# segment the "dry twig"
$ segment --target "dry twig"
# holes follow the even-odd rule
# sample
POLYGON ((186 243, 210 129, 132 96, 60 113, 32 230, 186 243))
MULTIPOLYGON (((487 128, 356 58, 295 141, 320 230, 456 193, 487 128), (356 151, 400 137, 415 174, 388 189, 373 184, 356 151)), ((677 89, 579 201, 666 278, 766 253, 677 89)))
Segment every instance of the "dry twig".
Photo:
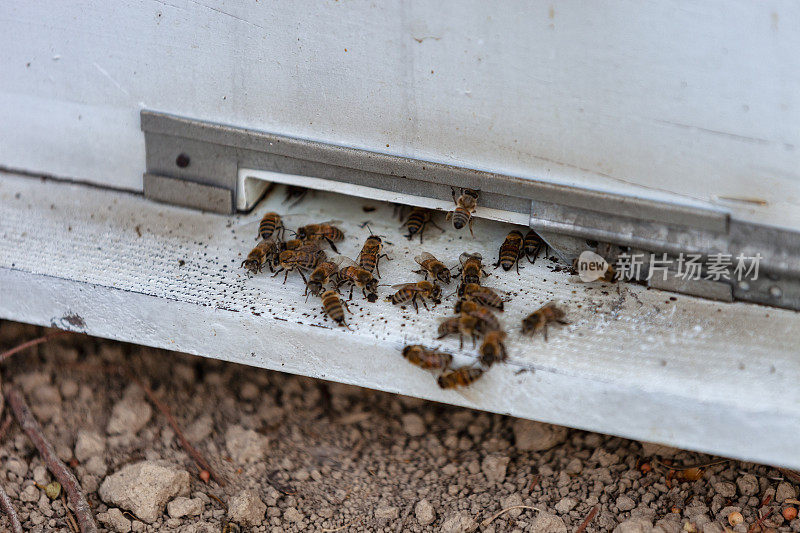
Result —
POLYGON ((599 505, 595 505, 590 512, 586 518, 581 524, 578 528, 575 533, 583 533, 594 518, 597 514, 599 509, 599 505))
POLYGON ((19 424, 37 449, 49 469, 64 488, 74 509, 78 525, 83 533, 96 533, 98 529, 89 505, 75 476, 57 456, 52 446, 46 439, 43 434, 40 426, 31 412, 20 392, 14 388, 9 388, 4 394, 19 424))
POLYGON ((8 516, 11 526, 11 531, 14 533, 22 533, 23 531, 18 515, 10 498, 1 485, 0 488, 0 507, 4 513, 8 516))
POLYGON ((800 473, 795 471, 783 468, 778 467, 777 469, 786 477, 794 483, 800 483, 800 473))
POLYGON ((0 362, 15 354, 28 348, 48 341, 59 336, 68 335, 72 333, 68 331, 57 331, 32 340, 28 341, 0 354, 0 362))
POLYGON ((529 509, 539 511, 541 512, 541 509, 535 507, 522 505, 515 505, 517 506, 512 506, 504 509, 498 512, 494 515, 480 523, 483 527, 487 526, 497 518, 503 514, 512 510, 517 509, 529 509))

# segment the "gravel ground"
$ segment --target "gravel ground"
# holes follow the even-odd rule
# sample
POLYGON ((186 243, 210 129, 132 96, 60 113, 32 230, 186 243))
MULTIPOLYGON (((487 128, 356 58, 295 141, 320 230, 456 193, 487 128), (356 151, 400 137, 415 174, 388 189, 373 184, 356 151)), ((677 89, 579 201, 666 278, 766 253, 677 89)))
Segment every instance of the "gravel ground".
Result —
MULTIPOLYGON (((800 519, 791 519, 798 487, 773 468, 527 421, 229 363, 75 335, 58 339, 16 355, 4 363, 4 381, 19 386, 60 457, 72 465, 105 531, 217 532, 231 519, 245 531, 496 531, 575 532, 596 507, 597 511, 585 531, 647 532, 800 531, 800 519), (138 385, 104 368, 128 364, 171 409, 187 437, 228 481, 225 487, 204 482, 163 417, 147 401, 138 385), (516 505, 536 508, 513 508, 488 523, 497 512, 516 505), (680 468, 717 463, 697 471, 680 468), (741 514, 742 522, 731 528, 729 521, 741 514)), ((1 482, 16 505, 26 531, 68 531, 63 503, 51 500, 37 487, 53 480, 26 437, 14 423, 0 444, 1 482)), ((0 321, 0 351, 43 334, 42 328, 0 321)))

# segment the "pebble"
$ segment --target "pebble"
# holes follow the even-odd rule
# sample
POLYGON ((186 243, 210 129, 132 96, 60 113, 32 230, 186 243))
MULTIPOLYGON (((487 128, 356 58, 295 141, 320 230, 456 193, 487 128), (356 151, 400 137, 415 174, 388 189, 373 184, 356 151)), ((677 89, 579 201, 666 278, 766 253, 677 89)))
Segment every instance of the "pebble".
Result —
POLYGON ((751 474, 746 474, 739 477, 736 481, 738 487, 740 492, 744 495, 748 496, 752 496, 758 493, 759 489, 759 485, 758 480, 755 475, 751 474))
POLYGON ((651 533, 653 530, 653 525, 651 521, 644 518, 630 518, 630 519, 623 521, 614 528, 613 533, 651 533))
POLYGON ((731 498, 735 497, 736 493, 736 484, 729 482, 718 482, 713 485, 714 489, 717 493, 725 498, 731 498))
POLYGON ((794 499, 797 497, 797 493, 793 485, 787 482, 783 481, 778 484, 776 489, 775 496, 775 500, 779 503, 783 503, 787 499, 794 499))
POLYGON ((152 415, 152 408, 147 402, 140 400, 123 399, 114 405, 106 430, 108 434, 112 435, 127 434, 135 434, 147 424, 152 415))
POLYGON ((14 457, 9 457, 6 463, 6 469, 11 472, 15 474, 21 478, 25 477, 28 471, 28 464, 18 458, 14 457))
POLYGON ((568 513, 577 506, 578 502, 576 499, 569 497, 565 497, 560 500, 553 508, 561 514, 566 514, 568 513))
POLYGON ((33 468, 33 478, 35 482, 41 485, 46 485, 49 481, 46 467, 40 465, 33 468))
POLYGON ((238 523, 242 523, 255 526, 259 524, 263 521, 267 507, 254 490, 244 490, 231 498, 228 504, 228 514, 231 520, 238 523))
POLYGON ((100 477, 106 474, 107 470, 107 466, 103 457, 98 455, 90 458, 85 464, 86 471, 90 474, 100 477))
POLYGON ((531 524, 530 531, 533 533, 566 533, 567 529, 563 520, 559 516, 544 512, 539 512, 531 524))
POLYGON ((167 512, 170 517, 175 518, 180 518, 186 516, 196 516, 201 514, 203 510, 203 501, 198 498, 189 498, 181 496, 171 501, 167 504, 167 512))
POLYGON ((78 461, 83 462, 92 457, 102 455, 106 447, 106 442, 104 437, 95 432, 86 430, 78 430, 74 452, 75 457, 78 461))
POLYGON ((444 520, 440 529, 440 533, 468 533, 474 531, 478 528, 478 524, 466 510, 453 514, 444 520))
POLYGON ((40 492, 38 488, 33 485, 28 485, 20 494, 19 499, 24 502, 36 502, 39 500, 40 492))
POLYGON ((485 457, 481 464, 481 469, 489 482, 500 483, 505 479, 510 458, 506 456, 490 455, 485 457))
POLYGON ((565 470, 567 474, 577 475, 581 472, 583 468, 583 464, 581 460, 577 458, 574 458, 566 465, 565 470))
POLYGON ((621 511, 629 511, 635 508, 636 504, 633 499, 626 495, 620 495, 616 500, 616 504, 617 508, 621 511))
POLYGON ((266 455, 269 439, 265 436, 258 433, 252 430, 248 430, 240 426, 231 426, 226 432, 225 437, 227 450, 234 462, 239 464, 256 462, 262 460, 266 455))
POLYGON ((410 436, 417 437, 424 435, 426 431, 426 426, 423 419, 418 414, 410 413, 402 416, 402 423, 404 431, 410 436))
POLYGON ((568 430, 566 428, 523 419, 515 419, 513 425, 513 429, 515 440, 515 445, 518 450, 525 451, 544 451, 564 442, 566 439, 568 430))
POLYGON ((213 430, 214 424, 213 418, 208 414, 203 414, 196 419, 188 426, 184 432, 184 434, 191 443, 198 443, 208 438, 211 434, 213 430))
POLYGON ((184 470, 174 466, 164 466, 152 461, 142 461, 124 467, 117 472, 105 478, 99 489, 99 496, 105 502, 130 511, 136 516, 147 523, 153 523, 162 515, 165 505, 170 499, 180 495, 188 495, 191 481, 189 473, 184 470))
POLYGON ((104 513, 97 514, 98 521, 107 525, 114 531, 121 533, 127 533, 131 531, 132 525, 131 521, 125 517, 121 510, 117 508, 113 508, 104 513))
POLYGON ((428 500, 425 499, 418 501, 415 507, 415 516, 419 524, 425 526, 434 522, 436 515, 435 510, 432 504, 428 500))
MULTIPOLYGON (((519 506, 523 504, 522 496, 518 493, 514 493, 501 500, 501 507, 504 509, 519 506)), ((521 514, 523 510, 518 508, 517 509, 513 509, 507 512, 507 515, 512 518, 518 518, 521 514)))
POLYGON ((285 511, 283 516, 285 520, 292 522, 301 522, 304 518, 297 508, 291 507, 285 511))
POLYGON ((671 458, 681 451, 679 449, 661 444, 645 442, 640 442, 642 449, 642 455, 647 456, 645 457, 659 456, 663 458, 671 458))
POLYGON ((399 507, 389 505, 384 503, 377 507, 375 511, 375 517, 381 519, 397 519, 399 516, 399 507))

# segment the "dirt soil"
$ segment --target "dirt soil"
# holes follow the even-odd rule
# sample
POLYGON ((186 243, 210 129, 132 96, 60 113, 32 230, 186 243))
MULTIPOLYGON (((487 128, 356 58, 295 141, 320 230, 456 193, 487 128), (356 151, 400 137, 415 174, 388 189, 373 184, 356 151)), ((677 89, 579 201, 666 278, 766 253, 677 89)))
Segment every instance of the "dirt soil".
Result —
MULTIPOLYGON (((243 531, 488 531, 577 531, 587 517, 592 517, 585 531, 647 532, 800 531, 796 511, 797 485, 775 468, 650 445, 616 437, 573 430, 225 362, 71 334, 18 354, 3 363, 3 381, 20 388, 60 457, 74 468, 104 531, 154 531, 219 532, 230 519, 243 531), (227 481, 226 486, 205 482, 164 418, 144 396, 140 387, 113 370, 127 364, 169 406, 188 438, 227 481)), ((0 443, 0 482, 14 501, 26 532, 69 531, 62 502, 50 501, 39 487, 53 480, 35 449, 16 424, 12 424, 0 443)), ((0 321, 0 352, 43 334, 47 329, 0 321)), ((8 528, 8 520, 2 516, 0 527, 8 528)))

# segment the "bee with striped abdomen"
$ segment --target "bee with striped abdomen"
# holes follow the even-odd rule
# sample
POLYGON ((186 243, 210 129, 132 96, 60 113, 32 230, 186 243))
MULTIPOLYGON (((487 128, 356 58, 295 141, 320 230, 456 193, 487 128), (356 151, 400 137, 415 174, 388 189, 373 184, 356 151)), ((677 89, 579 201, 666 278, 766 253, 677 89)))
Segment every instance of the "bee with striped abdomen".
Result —
POLYGON ((480 333, 480 324, 478 319, 472 316, 466 315, 445 318, 440 324, 438 330, 438 335, 437 339, 441 339, 451 335, 459 335, 460 348, 463 348, 463 337, 466 335, 470 336, 473 342, 473 347, 476 343, 476 340, 480 333))
POLYGON ((422 252, 421 254, 415 257, 415 260, 423 269, 414 271, 416 273, 424 273, 426 281, 428 278, 429 273, 432 278, 445 284, 449 284, 451 280, 451 272, 444 264, 428 252, 422 252))
POLYGON ((473 214, 476 210, 477 202, 479 191, 465 188, 461 188, 461 194, 457 199, 455 189, 451 188, 454 203, 456 207, 453 211, 448 213, 447 220, 452 219, 453 225, 455 229, 459 230, 468 225, 471 235, 474 237, 472 226, 473 222, 473 214))
POLYGON ((502 331, 491 331, 486 334, 479 350, 480 355, 479 360, 482 365, 486 368, 490 367, 496 362, 504 362, 507 358, 507 353, 504 341, 506 337, 506 333, 502 331))
POLYGON ((366 240, 358 257, 358 265, 365 270, 372 273, 374 270, 378 278, 380 277, 379 268, 379 260, 382 258, 388 258, 388 254, 382 253, 383 243, 380 237, 371 234, 366 240))
POLYGON ((402 353, 403 357, 407 359, 410 363, 427 370, 443 370, 449 368, 453 359, 452 355, 447 353, 429 349, 421 345, 410 345, 404 347, 402 353))
POLYGON ((463 301, 473 301, 483 306, 498 310, 502 312, 504 309, 504 302, 500 295, 492 289, 473 283, 469 283, 460 286, 458 292, 462 299, 456 305, 455 311, 459 313, 463 301))
POLYGON ((306 294, 310 293, 318 297, 323 291, 325 285, 338 273, 338 266, 332 261, 324 261, 319 264, 312 272, 309 276, 307 285, 306 286, 306 294))
POLYGON ((377 291, 378 281, 370 272, 357 265, 352 259, 344 256, 339 256, 331 259, 339 268, 337 275, 337 288, 343 285, 350 285, 350 292, 349 299, 352 299, 353 291, 355 287, 359 287, 367 300, 374 303, 377 299, 377 291))
POLYGON ((407 227, 408 233, 405 237, 410 240, 417 234, 420 236, 420 243, 423 243, 423 235, 425 227, 430 224, 441 230, 432 220, 432 212, 428 209, 418 207, 414 207, 404 223, 401 227, 407 227))
POLYGON ((467 386, 478 380, 483 375, 484 370, 478 367, 461 367, 451 371, 443 373, 437 380, 438 385, 443 389, 450 389, 467 386))
POLYGON ((332 224, 340 222, 338 221, 329 221, 324 223, 306 225, 298 228, 296 234, 299 239, 308 240, 325 240, 331 247, 334 252, 339 253, 334 243, 344 241, 344 232, 340 229, 332 224))
POLYGON ((478 328, 481 332, 486 333, 492 331, 497 331, 501 329, 499 321, 492 311, 474 301, 468 300, 460 302, 459 311, 462 316, 465 315, 475 317, 479 322, 478 328))
POLYGON ((278 251, 278 244, 274 239, 270 238, 262 241, 251 250, 246 259, 240 265, 253 274, 256 274, 262 271, 264 265, 268 265, 271 271, 273 270, 273 261, 278 251))
POLYGON ((546 250, 547 245, 535 231, 531 230, 527 232, 524 238, 523 245, 523 252, 529 261, 532 265, 538 257, 542 250, 546 250))
POLYGON ((482 277, 488 276, 488 274, 484 271, 482 263, 482 256, 478 253, 471 253, 463 252, 460 257, 461 268, 458 275, 461 276, 462 281, 462 285, 472 283, 479 284, 482 277))
POLYGON ((325 252, 320 250, 315 244, 306 244, 294 250, 286 250, 279 253, 278 260, 279 269, 275 272, 274 276, 277 276, 281 271, 285 271, 284 283, 285 283, 289 272, 295 270, 299 272, 305 284, 308 283, 303 271, 313 271, 319 262, 325 260, 326 256, 325 252))
POLYGON ((260 222, 256 239, 268 239, 274 235, 282 237, 285 229, 280 215, 274 212, 269 212, 263 216, 260 222))
POLYGON ((509 271, 512 267, 516 265, 518 273, 519 269, 519 260, 522 254, 524 237, 521 232, 517 230, 509 232, 500 248, 498 260, 494 267, 502 266, 504 271, 509 271))
POLYGON ((441 289, 437 284, 427 281, 420 281, 420 282, 395 285, 392 287, 400 289, 386 300, 395 305, 404 304, 410 301, 413 305, 418 313, 417 299, 418 297, 427 311, 425 298, 429 299, 436 304, 440 303, 441 289))
POLYGON ((522 334, 531 336, 539 332, 543 332, 545 341, 547 341, 547 333, 548 325, 552 323, 565 324, 570 324, 564 320, 565 314, 564 310, 557 307, 554 302, 549 302, 536 311, 527 316, 522 322, 522 334))
POLYGON ((324 311, 326 315, 339 325, 350 329, 345 320, 344 310, 350 311, 347 303, 342 300, 337 292, 333 290, 326 290, 321 296, 324 311))

